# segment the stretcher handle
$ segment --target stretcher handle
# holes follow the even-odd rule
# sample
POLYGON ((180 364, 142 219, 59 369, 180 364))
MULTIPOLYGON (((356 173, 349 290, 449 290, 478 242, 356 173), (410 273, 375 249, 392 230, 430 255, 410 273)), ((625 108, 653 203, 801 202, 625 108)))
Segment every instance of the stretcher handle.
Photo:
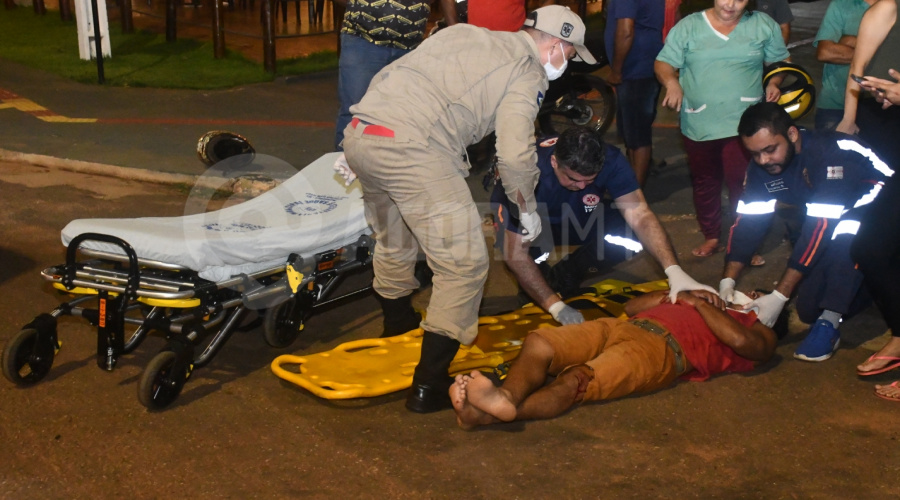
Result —
POLYGON ((77 271, 76 262, 76 253, 81 244, 85 241, 96 241, 103 242, 115 245, 122 249, 129 261, 128 282, 125 292, 126 296, 131 297, 135 296, 140 284, 140 271, 138 265, 138 259, 136 253, 131 245, 124 240, 115 236, 97 233, 82 233, 71 240, 67 248, 66 259, 66 271, 63 282, 67 289, 73 289, 77 271))

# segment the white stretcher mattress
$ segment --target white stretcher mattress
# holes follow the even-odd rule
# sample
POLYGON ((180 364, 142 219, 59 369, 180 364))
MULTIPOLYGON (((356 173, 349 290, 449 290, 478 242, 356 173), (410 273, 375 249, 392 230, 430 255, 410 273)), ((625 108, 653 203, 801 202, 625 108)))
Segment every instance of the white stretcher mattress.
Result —
MULTIPOLYGON (((76 236, 89 232, 111 235, 123 239, 135 249, 138 257, 186 267, 198 272, 203 279, 220 281, 241 273, 250 273, 283 264, 289 254, 296 253, 308 257, 316 253, 341 247, 354 242, 369 230, 365 220, 361 189, 357 181, 347 188, 331 168, 339 153, 330 153, 321 157, 278 186, 248 201, 216 211, 180 217, 155 217, 124 219, 81 219, 70 222, 62 231, 62 241, 65 246, 76 236)), ((82 248, 122 254, 117 246, 102 242, 91 241, 82 243, 82 248)))

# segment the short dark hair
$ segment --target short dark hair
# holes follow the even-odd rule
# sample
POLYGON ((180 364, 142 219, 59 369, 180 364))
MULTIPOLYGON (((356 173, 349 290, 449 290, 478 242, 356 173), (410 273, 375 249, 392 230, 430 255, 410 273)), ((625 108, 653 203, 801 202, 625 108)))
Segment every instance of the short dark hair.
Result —
POLYGON ((586 127, 575 127, 566 130, 560 135, 557 141, 554 153, 558 163, 583 176, 593 176, 599 174, 604 165, 606 153, 605 144, 598 132, 586 127))
POLYGON ((738 132, 741 137, 750 137, 756 134, 760 130, 764 128, 768 129, 775 135, 780 135, 787 138, 788 130, 792 127, 796 126, 794 120, 785 109, 778 104, 773 102, 760 102, 747 108, 742 115, 738 127, 738 132))

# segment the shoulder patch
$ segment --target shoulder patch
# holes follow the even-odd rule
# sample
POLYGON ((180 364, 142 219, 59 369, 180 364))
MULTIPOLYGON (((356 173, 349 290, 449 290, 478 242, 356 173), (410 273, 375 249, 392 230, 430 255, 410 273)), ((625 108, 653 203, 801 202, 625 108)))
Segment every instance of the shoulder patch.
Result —
POLYGON ((549 147, 553 146, 557 143, 558 139, 558 137, 553 137, 540 142, 539 145, 541 147, 549 147))
POLYGON ((539 91, 537 95, 537 103, 538 107, 541 107, 545 96, 543 92, 539 91))

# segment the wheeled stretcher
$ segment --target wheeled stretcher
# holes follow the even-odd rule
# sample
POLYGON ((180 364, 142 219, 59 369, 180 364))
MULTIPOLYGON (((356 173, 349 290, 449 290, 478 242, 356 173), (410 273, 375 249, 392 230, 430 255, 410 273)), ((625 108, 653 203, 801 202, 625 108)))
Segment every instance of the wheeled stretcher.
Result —
POLYGON ((295 339, 316 307, 367 291, 368 287, 336 297, 336 287, 343 277, 370 267, 373 244, 365 218, 359 183, 346 187, 336 179, 332 167, 337 153, 326 154, 277 187, 246 202, 212 212, 181 217, 124 219, 90 219, 73 221, 62 230, 62 241, 66 248, 66 263, 45 269, 41 275, 57 289, 75 296, 49 313, 39 315, 8 342, 2 354, 3 374, 14 384, 28 386, 45 378, 60 347, 56 318, 66 315, 81 316, 97 328, 97 363, 102 369, 113 370, 120 356, 134 350, 151 330, 164 333, 169 342, 146 366, 138 386, 139 401, 150 409, 161 409, 176 399, 193 369, 207 365, 241 323, 248 309, 264 310, 264 338, 273 347, 285 347, 295 339))

